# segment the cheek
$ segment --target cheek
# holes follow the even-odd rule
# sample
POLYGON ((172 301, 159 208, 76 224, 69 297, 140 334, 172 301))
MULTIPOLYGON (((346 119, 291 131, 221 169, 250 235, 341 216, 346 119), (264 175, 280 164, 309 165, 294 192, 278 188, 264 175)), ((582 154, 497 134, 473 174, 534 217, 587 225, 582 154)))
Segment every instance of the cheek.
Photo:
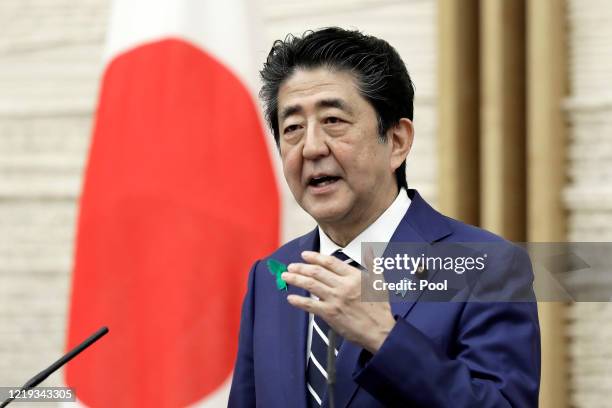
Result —
POLYGON ((371 187, 371 184, 379 182, 380 177, 388 170, 389 164, 389 159, 386 155, 384 150, 379 146, 372 144, 357 150, 352 151, 348 156, 349 160, 344 161, 347 165, 352 180, 355 185, 366 186, 371 187))
POLYGON ((290 184, 295 181, 300 179, 302 163, 301 162, 301 156, 297 150, 298 149, 288 149, 284 150, 281 150, 281 158, 283 166, 283 172, 287 180, 290 184))
POLYGON ((344 162, 353 167, 358 171, 366 172, 376 166, 379 160, 379 152, 375 145, 368 144, 364 144, 360 146, 354 146, 346 151, 343 152, 344 162))

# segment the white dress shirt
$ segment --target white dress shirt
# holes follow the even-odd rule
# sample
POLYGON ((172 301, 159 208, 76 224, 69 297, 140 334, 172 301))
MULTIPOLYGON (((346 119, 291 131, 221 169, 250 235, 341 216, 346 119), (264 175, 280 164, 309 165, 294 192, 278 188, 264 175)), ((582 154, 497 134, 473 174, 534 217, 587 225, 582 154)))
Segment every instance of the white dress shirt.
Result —
MULTIPOLYGON (((362 242, 389 242, 393 234, 399 225, 409 207, 411 202, 406 190, 402 188, 393 202, 375 221, 343 248, 339 246, 330 239, 319 226, 318 230, 320 241, 320 254, 330 255, 339 249, 353 260, 359 262, 361 261, 361 246, 362 242)), ((307 344, 307 361, 310 353, 313 325, 313 314, 309 313, 309 318, 307 344)))

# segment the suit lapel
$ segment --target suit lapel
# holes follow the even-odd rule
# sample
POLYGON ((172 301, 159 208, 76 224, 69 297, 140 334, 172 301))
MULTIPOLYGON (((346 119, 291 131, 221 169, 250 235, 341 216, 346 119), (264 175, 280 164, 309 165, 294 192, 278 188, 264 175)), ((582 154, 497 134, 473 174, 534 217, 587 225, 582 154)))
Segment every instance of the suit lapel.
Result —
MULTIPOLYGON (((421 197, 416 190, 408 190, 412 201, 404 219, 397 228, 391 239, 391 243, 424 243, 422 251, 414 251, 417 256, 422 252, 427 256, 429 244, 439 241, 452 233, 452 231, 445 217, 436 211, 425 201, 421 197)), ((412 294, 411 299, 404 299, 397 294, 391 301, 392 310, 394 314, 405 318, 426 291, 426 289, 421 291, 416 291, 412 294)), ((437 271, 433 271, 427 278, 429 281, 433 281, 437 271)))
MULTIPOLYGON (((436 211, 423 200, 416 190, 407 190, 412 203, 393 235, 390 242, 434 243, 453 233, 445 217, 436 211)), ((362 349, 361 347, 345 341, 339 351, 337 362, 336 402, 338 407, 347 407, 351 401, 359 387, 352 377, 353 372, 362 349)), ((413 301, 390 302, 393 314, 405 318, 425 291, 416 294, 413 301)), ((323 402, 323 407, 327 407, 327 401, 323 402)))
MULTIPOLYGON (((290 406, 298 408, 306 408, 307 404, 306 395, 306 345, 308 329, 308 313, 292 306, 286 301, 286 295, 293 294, 304 296, 309 296, 308 291, 290 285, 282 300, 279 310, 281 324, 286 329, 281 331, 286 338, 280 339, 279 362, 280 370, 278 374, 283 378, 286 406, 290 406)), ((317 228, 300 239, 298 252, 291 255, 286 261, 290 263, 303 261, 300 255, 301 251, 308 250, 318 250, 319 244, 317 228)))

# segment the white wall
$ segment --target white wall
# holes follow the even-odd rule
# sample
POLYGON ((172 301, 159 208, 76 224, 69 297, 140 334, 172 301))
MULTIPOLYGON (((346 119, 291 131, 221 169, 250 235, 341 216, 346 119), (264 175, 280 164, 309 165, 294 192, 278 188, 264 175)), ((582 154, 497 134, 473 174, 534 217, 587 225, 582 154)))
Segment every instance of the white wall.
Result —
MULTIPOLYGON (((570 85, 570 93, 565 105, 569 126, 568 155, 568 184, 564 192, 564 198, 569 214, 568 241, 586 242, 597 241, 612 241, 612 9, 608 0, 568 0, 568 61, 570 85)), ((568 326, 570 369, 570 384, 572 407, 609 407, 612 386, 612 303, 576 303, 569 310, 568 326)))
MULTIPOLYGON (((76 210, 76 201, 81 182, 80 177, 88 142, 101 65, 101 49, 106 23, 108 6, 106 0, 3 0, 0 4, 0 304, 0 386, 17 386, 59 357, 64 347, 65 322, 69 285, 68 274, 70 269, 76 210)), ((62 377, 56 374, 44 384, 58 385, 62 377)))

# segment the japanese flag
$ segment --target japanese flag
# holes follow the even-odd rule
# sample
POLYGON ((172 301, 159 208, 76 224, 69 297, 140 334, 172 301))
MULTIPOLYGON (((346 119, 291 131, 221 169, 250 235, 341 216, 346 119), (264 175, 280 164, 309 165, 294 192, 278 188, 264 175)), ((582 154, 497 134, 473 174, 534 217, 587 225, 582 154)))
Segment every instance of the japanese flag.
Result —
POLYGON ((67 347, 73 347, 101 326, 108 326, 111 332, 65 368, 65 383, 74 388, 80 404, 92 407, 146 407, 225 406, 237 347, 240 312, 248 272, 253 262, 279 246, 279 194, 268 145, 252 90, 258 65, 254 59, 252 20, 248 0, 118 0, 113 6, 105 60, 105 67, 81 199, 75 253, 67 347))

